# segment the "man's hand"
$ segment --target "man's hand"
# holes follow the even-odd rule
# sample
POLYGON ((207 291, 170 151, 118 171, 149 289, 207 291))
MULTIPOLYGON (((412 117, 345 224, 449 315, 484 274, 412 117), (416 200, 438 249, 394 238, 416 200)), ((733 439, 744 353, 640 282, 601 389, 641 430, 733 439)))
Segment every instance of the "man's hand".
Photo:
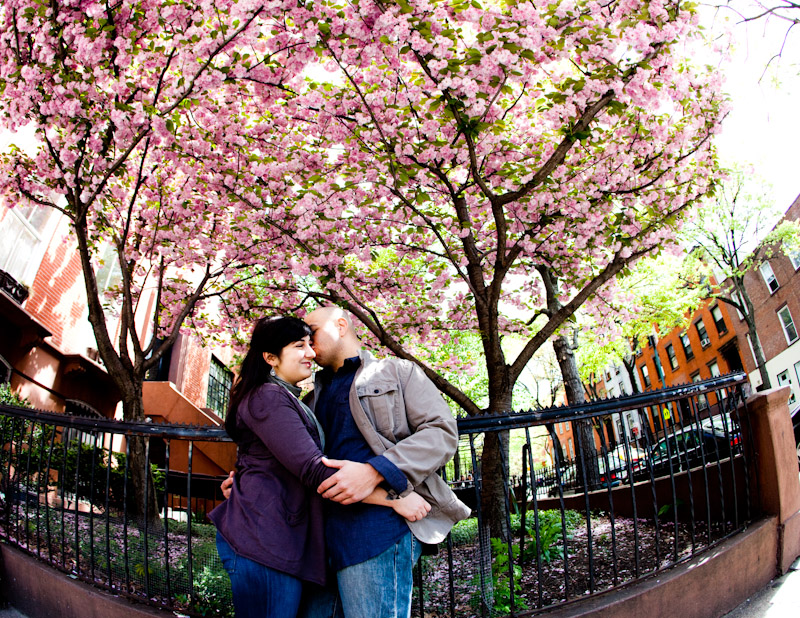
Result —
POLYGON ((415 492, 412 492, 405 497, 389 501, 389 505, 400 515, 406 519, 413 522, 424 518, 431 511, 431 505, 421 496, 415 492))
POLYGON ((226 479, 222 482, 221 486, 221 490, 223 494, 225 499, 229 498, 231 493, 234 480, 234 475, 235 475, 234 471, 231 471, 226 479))
POLYGON ((383 476, 379 473, 369 464, 354 462, 347 460, 336 460, 323 457, 322 462, 329 467, 338 468, 337 472, 320 484, 317 490, 323 497, 345 505, 356 503, 361 501, 371 494, 378 484, 383 480, 383 476))

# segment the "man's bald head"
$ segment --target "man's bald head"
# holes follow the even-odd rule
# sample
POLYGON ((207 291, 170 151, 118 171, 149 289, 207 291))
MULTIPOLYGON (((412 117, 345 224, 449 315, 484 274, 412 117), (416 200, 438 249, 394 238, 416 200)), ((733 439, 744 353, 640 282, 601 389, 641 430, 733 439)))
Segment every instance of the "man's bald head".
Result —
POLYGON ((346 311, 336 306, 320 307, 306 315, 305 320, 312 330, 312 339, 316 356, 316 362, 323 367, 330 367, 336 370, 343 365, 345 359, 358 355, 360 348, 360 344, 356 336, 352 320, 346 311))

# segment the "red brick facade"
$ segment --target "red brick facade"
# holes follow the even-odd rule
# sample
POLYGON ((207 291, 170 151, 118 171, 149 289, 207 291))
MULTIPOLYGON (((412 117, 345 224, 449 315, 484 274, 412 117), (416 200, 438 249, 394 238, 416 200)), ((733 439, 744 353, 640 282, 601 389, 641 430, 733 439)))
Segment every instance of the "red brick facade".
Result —
MULTIPOLYGON (((745 285, 754 307, 756 326, 773 387, 788 385, 793 388, 793 399, 800 397, 798 386, 800 378, 796 364, 800 362, 800 346, 796 337, 790 341, 791 328, 785 330, 779 313, 790 316, 796 331, 800 332, 800 272, 780 247, 776 247, 773 256, 767 261, 774 277, 776 289, 771 290, 759 268, 752 269, 745 276, 745 285)), ((751 381, 756 386, 762 384, 747 337, 748 329, 745 321, 733 310, 733 323, 740 341, 745 369, 750 375, 751 381)), ((800 221, 800 197, 798 197, 783 217, 786 221, 800 221)))
MULTIPOLYGON (((29 282, 29 295, 20 308, 4 294, 0 323, 3 333, 0 337, 0 354, 16 370, 11 384, 39 408, 63 411, 66 398, 80 399, 108 416, 114 415, 119 397, 105 369, 97 362, 95 338, 89 323, 83 275, 75 240, 69 234, 68 223, 64 217, 57 215, 48 229, 48 235, 40 240, 41 249, 32 259, 42 258, 29 282)), ((174 348, 170 360, 169 378, 190 402, 201 409, 206 407, 208 375, 212 351, 197 338, 182 336, 174 348)), ((150 336, 147 322, 152 314, 155 299, 152 295, 143 299, 136 317, 138 331, 145 337, 150 336)), ((232 361, 232 352, 226 349, 214 350, 216 357, 228 366, 232 361)), ((116 320, 109 314, 109 332, 115 342, 118 337, 116 320)), ((17 216, 0 203, 0 226, 5 217, 17 216)))

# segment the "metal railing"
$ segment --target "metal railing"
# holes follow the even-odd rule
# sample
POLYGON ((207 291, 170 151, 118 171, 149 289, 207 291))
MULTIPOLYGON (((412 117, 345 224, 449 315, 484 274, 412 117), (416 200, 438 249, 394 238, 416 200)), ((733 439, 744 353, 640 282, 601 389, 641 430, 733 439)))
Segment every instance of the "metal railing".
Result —
MULTIPOLYGON (((473 517, 457 525, 435 555, 423 556, 416 570, 415 616, 492 616, 534 612, 581 599, 656 573, 697 555, 742 529, 754 517, 750 486, 752 459, 742 445, 749 427, 742 427, 738 412, 743 403, 744 374, 736 374, 689 385, 573 407, 459 419, 460 452, 441 472, 461 498, 473 508, 473 517), (595 447, 573 458, 564 458, 553 444, 552 424, 568 422, 588 428, 595 447), (500 515, 487 511, 486 440, 498 437, 502 483, 500 515), (620 414, 635 414, 644 430, 636 440, 610 434, 605 418, 620 414), (541 466, 543 445, 553 452, 552 466, 541 466), (654 410, 663 419, 668 408, 668 420, 657 428, 651 425, 654 410), (712 399, 717 402, 709 408, 699 405, 712 399)), ((218 501, 221 478, 193 474, 193 453, 205 443, 229 440, 222 429, 122 422, 65 415, 3 406, 0 410, 0 533, 8 542, 72 575, 136 600, 192 614, 231 614, 229 582, 216 554, 214 528, 203 519, 218 501), (135 521, 131 514, 132 479, 130 443, 144 438, 146 464, 151 470, 161 521, 135 521)))

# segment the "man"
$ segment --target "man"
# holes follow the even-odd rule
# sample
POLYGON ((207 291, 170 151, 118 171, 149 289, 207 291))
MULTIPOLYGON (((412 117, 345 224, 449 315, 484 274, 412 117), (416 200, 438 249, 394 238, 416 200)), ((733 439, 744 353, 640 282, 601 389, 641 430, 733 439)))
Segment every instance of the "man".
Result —
MULTIPOLYGON (((329 560, 337 575, 339 599, 346 618, 402 617, 410 615, 412 570, 421 550, 420 542, 435 545, 443 540, 454 523, 469 516, 469 508, 461 502, 435 472, 454 455, 458 438, 456 422, 435 386, 414 363, 395 358, 378 360, 362 349, 349 316, 339 307, 324 307, 309 313, 304 320, 311 326, 316 362, 324 369, 316 374, 312 408, 325 431, 327 464, 340 469, 317 488, 326 499, 325 530, 329 560), (359 503, 380 483, 393 495, 403 496, 414 490, 431 503, 431 512, 423 519, 411 523, 396 515, 392 509, 359 503)), ((325 608, 319 614, 333 614, 325 608)))

